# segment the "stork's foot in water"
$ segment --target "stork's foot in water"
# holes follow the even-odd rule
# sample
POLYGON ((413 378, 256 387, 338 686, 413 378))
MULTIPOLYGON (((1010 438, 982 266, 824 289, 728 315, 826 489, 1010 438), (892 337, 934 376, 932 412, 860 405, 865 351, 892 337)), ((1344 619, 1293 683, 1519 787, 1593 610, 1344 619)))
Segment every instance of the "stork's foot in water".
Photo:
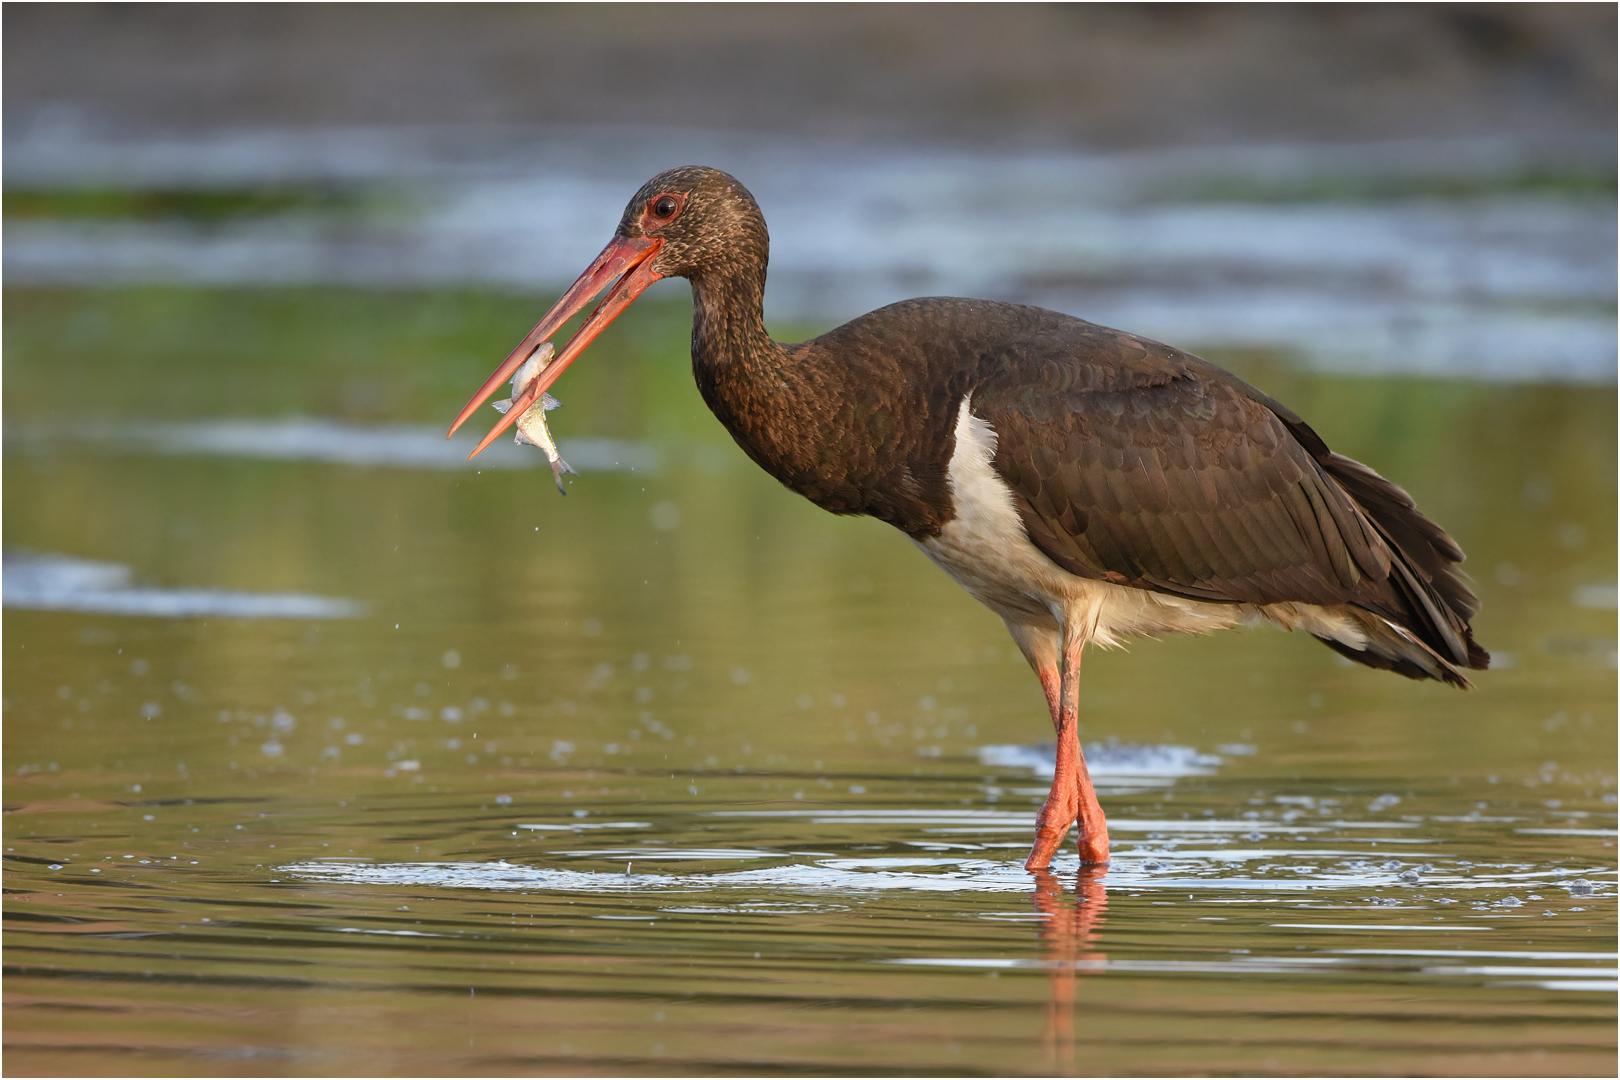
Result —
POLYGON ((1055 778, 1052 790, 1037 816, 1035 841, 1025 865, 1027 871, 1043 871, 1048 868, 1053 856, 1063 843, 1078 815, 1078 789, 1072 784, 1063 784, 1061 778, 1055 778))
POLYGON ((1079 824, 1079 856, 1082 864, 1107 864, 1110 860, 1106 822, 1087 777, 1083 780, 1074 774, 1055 776, 1053 787, 1037 818, 1035 841, 1025 865, 1027 871, 1045 870, 1069 833, 1071 826, 1079 824))

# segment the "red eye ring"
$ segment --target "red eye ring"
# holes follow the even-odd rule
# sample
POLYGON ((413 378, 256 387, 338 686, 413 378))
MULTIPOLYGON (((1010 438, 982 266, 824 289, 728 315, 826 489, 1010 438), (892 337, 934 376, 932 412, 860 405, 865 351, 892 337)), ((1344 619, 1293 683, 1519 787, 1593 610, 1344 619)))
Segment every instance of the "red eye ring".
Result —
POLYGON ((690 193, 678 191, 660 192, 651 196, 644 202, 639 224, 641 231, 647 235, 657 234, 678 219, 683 212, 690 193))

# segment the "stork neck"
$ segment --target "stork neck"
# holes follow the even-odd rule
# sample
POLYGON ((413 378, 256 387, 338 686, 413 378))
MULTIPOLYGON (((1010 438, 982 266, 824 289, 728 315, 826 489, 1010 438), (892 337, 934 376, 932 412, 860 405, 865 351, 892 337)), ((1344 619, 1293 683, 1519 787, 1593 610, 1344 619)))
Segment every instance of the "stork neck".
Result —
POLYGON ((700 385, 706 382, 705 373, 729 382, 740 376, 748 381, 761 380, 779 384, 786 358, 783 348, 770 337, 763 323, 763 293, 765 274, 764 266, 744 266, 692 277, 694 316, 692 336, 692 357, 700 385))

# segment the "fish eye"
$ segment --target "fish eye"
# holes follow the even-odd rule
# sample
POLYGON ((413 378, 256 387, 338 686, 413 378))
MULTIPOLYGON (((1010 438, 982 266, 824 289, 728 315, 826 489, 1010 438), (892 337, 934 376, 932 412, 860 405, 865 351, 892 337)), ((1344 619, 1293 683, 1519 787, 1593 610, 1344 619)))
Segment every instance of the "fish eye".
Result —
POLYGON ((665 194, 655 199, 651 206, 652 214, 661 219, 667 220, 673 217, 679 208, 679 202, 674 196, 665 194))

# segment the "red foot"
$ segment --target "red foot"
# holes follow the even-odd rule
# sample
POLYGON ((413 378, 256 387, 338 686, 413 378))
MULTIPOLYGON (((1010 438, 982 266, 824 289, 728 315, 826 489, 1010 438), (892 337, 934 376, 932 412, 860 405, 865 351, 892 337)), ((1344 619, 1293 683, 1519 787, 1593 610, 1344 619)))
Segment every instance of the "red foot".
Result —
POLYGON ((1079 839, 1079 856, 1082 864, 1106 864, 1110 862, 1109 849, 1109 842, 1106 824, 1099 811, 1095 828, 1088 831, 1083 831, 1079 839))
MULTIPOLYGON (((1036 839, 1024 868, 1030 871, 1046 870, 1049 866, 1052 858, 1065 839, 1069 830, 1067 825, 1060 831, 1054 830, 1050 831, 1038 826, 1036 839)), ((1110 862, 1108 835, 1105 826, 1097 829, 1094 834, 1082 834, 1079 839, 1078 850, 1081 864, 1104 865, 1110 862)))
POLYGON ((1060 762, 1051 791, 1038 816, 1035 841, 1025 865, 1027 871, 1045 870, 1076 822, 1079 826, 1078 850, 1082 864, 1105 864, 1109 862, 1109 845, 1106 821, 1084 766, 1083 757, 1071 763, 1060 762))
POLYGON ((1053 782, 1053 786, 1037 817, 1035 842, 1025 865, 1026 871, 1045 870, 1068 834, 1079 813, 1079 793, 1072 774, 1060 769, 1053 782))

